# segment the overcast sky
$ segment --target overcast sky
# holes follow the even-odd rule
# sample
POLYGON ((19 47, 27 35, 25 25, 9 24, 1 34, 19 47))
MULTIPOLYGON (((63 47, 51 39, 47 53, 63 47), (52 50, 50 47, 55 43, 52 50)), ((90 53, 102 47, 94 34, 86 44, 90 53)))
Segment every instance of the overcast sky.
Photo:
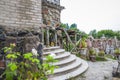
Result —
POLYGON ((61 13, 61 21, 64 23, 68 23, 70 24, 75 23, 77 24, 79 29, 86 32, 87 33, 92 30, 95 29, 98 31, 104 29, 120 30, 120 0, 61 0, 61 5, 65 7, 67 9, 64 9, 61 13))

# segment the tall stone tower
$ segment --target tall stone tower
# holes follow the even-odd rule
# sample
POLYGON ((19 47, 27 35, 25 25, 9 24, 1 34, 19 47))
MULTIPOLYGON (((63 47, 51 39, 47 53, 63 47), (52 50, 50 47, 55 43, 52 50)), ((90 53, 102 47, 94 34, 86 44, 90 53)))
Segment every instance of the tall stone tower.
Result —
POLYGON ((4 43, 5 45, 6 46, 11 43, 16 43, 17 47, 18 45, 18 50, 21 51, 23 51, 19 49, 23 49, 29 51, 30 51, 32 47, 36 44, 37 38, 37 33, 40 29, 38 28, 41 27, 42 21, 42 1, 40 0, 0 0, 0 29, 1 33, 0 31, 0 36, 2 36, 0 40, 0 50, 3 46, 4 43), (29 31, 33 33, 33 35, 29 33, 29 31), (4 38, 6 39, 3 39, 4 38))
MULTIPOLYGON (((60 0, 0 0, 0 31, 3 31, 0 34, 1 36, 3 33, 7 36, 6 41, 6 43, 10 43, 12 42, 17 43, 17 41, 25 41, 21 43, 23 43, 25 42, 24 46, 30 47, 27 43, 31 44, 33 43, 35 44, 38 39, 34 37, 38 37, 39 33, 42 32, 40 28, 42 25, 43 24, 47 25, 50 24, 50 26, 54 27, 56 24, 60 23, 60 16, 61 10, 65 7, 60 6, 60 0), (33 35, 30 34, 29 31, 33 33, 33 35), (22 39, 17 39, 20 38, 22 39)), ((0 43, 2 42, 4 41, 0 41, 0 43)), ((21 46, 23 46, 22 44, 21 46)))
POLYGON ((41 8, 42 10, 41 3, 42 3, 41 0, 0 0, 0 25, 5 26, 6 26, 8 30, 17 28, 17 29, 32 28, 38 27, 41 26, 42 21, 41 8))
POLYGON ((42 14, 43 22, 44 24, 48 24, 52 26, 53 28, 56 24, 60 23, 60 14, 62 9, 64 9, 64 7, 62 6, 60 6, 60 0, 42 0, 42 14))

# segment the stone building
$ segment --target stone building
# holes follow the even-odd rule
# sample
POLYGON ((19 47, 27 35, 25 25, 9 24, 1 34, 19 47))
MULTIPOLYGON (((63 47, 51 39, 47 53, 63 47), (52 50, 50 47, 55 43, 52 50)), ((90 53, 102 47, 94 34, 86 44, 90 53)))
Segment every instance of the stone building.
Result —
MULTIPOLYGON (((67 80, 70 78, 76 77, 84 72, 88 69, 88 65, 84 60, 80 59, 74 55, 69 52, 67 52, 63 49, 61 49, 57 43, 61 41, 62 41, 60 33, 62 33, 62 30, 61 32, 59 27, 60 19, 60 13, 63 8, 64 10, 64 7, 60 6, 60 0, 0 0, 0 63, 4 63, 4 65, 0 65, 0 75, 4 73, 5 67, 5 61, 3 61, 4 57, 4 55, 3 57, 4 52, 2 49, 3 47, 8 45, 11 43, 15 43, 17 47, 15 47, 17 52, 21 52, 21 55, 25 53, 25 52, 29 52, 33 50, 34 48, 37 49, 37 50, 40 55, 39 54, 39 58, 41 61, 42 50, 40 50, 44 47, 40 44, 39 45, 40 42, 44 44, 44 46, 47 46, 43 48, 44 54, 44 58, 46 54, 47 55, 51 54, 55 56, 54 59, 60 61, 56 64, 53 65, 58 66, 60 67, 54 71, 54 75, 50 75, 49 78, 51 80, 67 80), (55 47, 50 47, 50 46, 54 46, 55 47), (59 33, 59 37, 58 35, 59 33)), ((0 80, 3 80, 4 77, 2 77, 0 76, 0 80)))
MULTIPOLYGON (((60 14, 61 10, 65 7, 60 6, 60 0, 0 0, 0 28, 3 28, 4 30, 5 35, 6 33, 7 39, 7 40, 11 40, 9 41, 5 41, 8 42, 16 42, 17 37, 23 38, 24 37, 30 39, 32 40, 26 40, 26 41, 30 43, 30 44, 34 42, 34 43, 39 39, 33 38, 36 37, 37 37, 40 32, 41 32, 41 28, 42 28, 44 23, 45 27, 49 23, 50 26, 54 26, 58 23, 60 23, 60 14), (29 32, 29 31, 33 33, 31 35, 29 32), (33 40, 34 40, 33 42, 29 42, 29 41, 33 40), (30 36, 34 36, 34 37, 32 37, 30 36), (13 40, 10 39, 15 39, 13 40), (29 35, 29 38, 28 37, 29 35)), ((23 41, 25 41, 24 39, 23 41)))
POLYGON ((49 22, 53 25, 57 23, 58 22, 60 22, 60 13, 63 8, 63 7, 60 6, 60 0, 0 0, 0 25, 5 26, 6 26, 8 30, 8 28, 12 29, 19 28, 17 29, 31 28, 35 28, 40 27, 42 23, 47 24, 47 21, 51 21, 49 22))
POLYGON ((42 13, 41 15, 42 11, 42 4, 41 0, 1 0, 0 3, 0 25, 5 26, 10 30, 11 29, 16 29, 14 28, 21 29, 28 28, 32 28, 41 26, 42 22, 42 13))
POLYGON ((60 6, 60 0, 43 0, 42 3, 42 12, 43 22, 44 24, 48 24, 52 26, 56 26, 56 24, 60 23, 60 14, 62 9, 64 9, 64 7, 60 6))

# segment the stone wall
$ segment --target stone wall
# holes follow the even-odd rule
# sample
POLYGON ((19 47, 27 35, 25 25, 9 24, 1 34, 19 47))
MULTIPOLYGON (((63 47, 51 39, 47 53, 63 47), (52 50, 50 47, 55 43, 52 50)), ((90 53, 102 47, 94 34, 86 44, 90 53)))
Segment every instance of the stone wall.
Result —
POLYGON ((16 45, 16 50, 20 52, 22 51, 22 53, 27 52, 31 52, 32 48, 36 48, 37 50, 37 46, 38 38, 37 36, 28 36, 26 37, 16 37, 18 38, 14 37, 6 37, 6 42, 8 43, 5 43, 5 46, 9 46, 10 43, 15 43, 16 45))
MULTIPOLYGON (((0 31, 1 29, 0 36, 1 36, 3 36, 4 40, 0 37, 0 50, 5 46, 9 45, 11 43, 16 43, 17 46, 18 44, 17 48, 23 47, 24 51, 26 50, 30 52, 32 47, 30 47, 31 46, 34 46, 38 40, 38 36, 37 38, 39 32, 36 32, 39 30, 40 31, 39 27, 41 27, 42 21, 42 1, 40 0, 0 0, 0 31), (27 44, 30 44, 30 46, 28 47, 26 47, 30 49, 28 49, 24 48, 23 46, 29 45, 27 44), (32 36, 30 33, 30 32, 34 34, 32 36), (29 42, 30 40, 31 42, 31 43, 29 42), (25 42, 22 42, 23 41, 25 42), (22 45, 19 45, 20 44, 22 45)), ((20 49, 17 51, 21 51, 20 49)))
POLYGON ((32 28, 41 26, 42 21, 41 6, 41 0, 0 0, 0 25, 5 26, 7 26, 7 30, 8 28, 11 29, 17 28, 22 29, 28 27, 26 28, 30 27, 28 28, 32 27, 32 28))
POLYGON ((42 13, 43 19, 43 23, 45 24, 49 24, 49 22, 51 26, 54 26, 58 23, 60 23, 60 11, 56 9, 46 6, 43 6, 43 15, 42 13))
POLYGON ((60 6, 60 0, 58 0, 57 4, 58 3, 57 5, 55 2, 51 2, 51 0, 50 1, 48 0, 43 0, 42 3, 42 13, 43 23, 49 25, 53 27, 57 25, 56 24, 60 23, 60 14, 62 9, 64 9, 64 7, 62 6, 60 6))

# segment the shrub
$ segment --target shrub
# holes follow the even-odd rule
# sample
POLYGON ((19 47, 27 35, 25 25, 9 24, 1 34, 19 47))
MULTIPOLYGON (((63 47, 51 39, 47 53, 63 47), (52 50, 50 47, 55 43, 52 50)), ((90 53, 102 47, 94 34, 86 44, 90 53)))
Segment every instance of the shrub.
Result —
POLYGON ((89 51, 89 55, 96 55, 94 48, 91 48, 89 51))
POLYGON ((20 80, 47 80, 47 76, 48 74, 52 74, 54 70, 57 67, 52 65, 53 64, 48 64, 51 62, 56 62, 56 60, 54 60, 54 58, 48 55, 46 58, 46 59, 43 64, 41 64, 39 59, 30 52, 22 54, 20 52, 16 52, 14 51, 15 45, 16 44, 10 44, 10 47, 5 47, 4 50, 5 54, 6 52, 6 56, 7 64, 5 72, 0 76, 6 75, 5 80, 17 80, 15 79, 20 80))
POLYGON ((118 48, 116 49, 115 49, 114 53, 116 54, 120 54, 120 49, 118 48))
POLYGON ((99 52, 98 55, 100 56, 104 56, 105 54, 105 52, 103 50, 99 52))

